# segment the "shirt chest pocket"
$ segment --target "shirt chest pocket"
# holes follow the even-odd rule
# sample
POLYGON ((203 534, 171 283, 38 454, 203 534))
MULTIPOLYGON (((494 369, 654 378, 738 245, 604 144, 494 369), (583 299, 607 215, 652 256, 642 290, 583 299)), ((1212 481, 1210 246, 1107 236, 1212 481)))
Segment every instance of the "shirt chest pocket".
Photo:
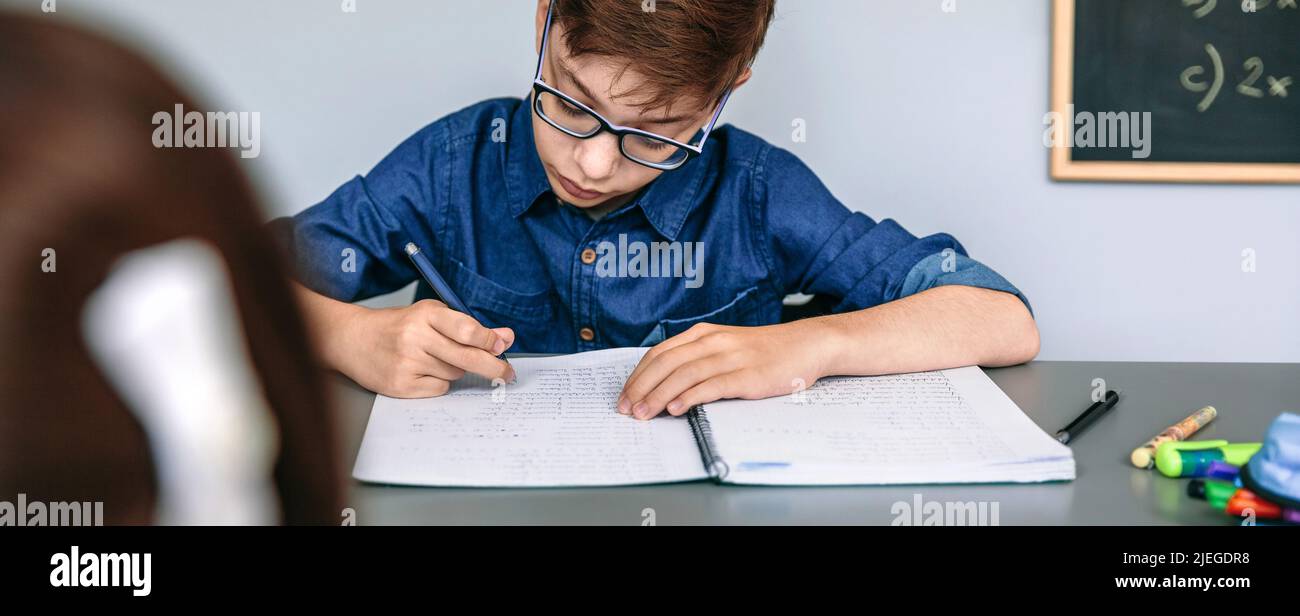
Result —
POLYGON ((548 329, 555 315, 554 294, 550 288, 534 291, 519 291, 506 287, 475 272, 463 264, 453 260, 455 286, 458 294, 486 327, 509 327, 515 330, 517 341, 529 340, 528 333, 548 329))
POLYGON ((734 299, 722 306, 695 316, 684 318, 663 319, 658 322, 642 342, 640 346, 653 346, 667 339, 684 332, 699 323, 746 326, 764 324, 761 310, 762 304, 758 286, 753 286, 737 294, 734 299))

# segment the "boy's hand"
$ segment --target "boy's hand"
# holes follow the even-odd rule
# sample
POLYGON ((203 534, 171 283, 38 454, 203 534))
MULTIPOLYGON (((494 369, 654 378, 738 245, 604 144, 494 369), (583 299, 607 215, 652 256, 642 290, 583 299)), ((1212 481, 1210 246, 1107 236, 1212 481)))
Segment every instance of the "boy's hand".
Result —
POLYGON ((814 318, 785 324, 757 327, 741 327, 700 324, 650 349, 627 380, 618 403, 618 412, 649 420, 665 410, 673 416, 681 415, 694 406, 726 398, 756 399, 788 394, 811 385, 823 375, 827 331, 814 318))
POLYGON ((495 357, 514 343, 514 332, 508 328, 488 329, 469 316, 451 309, 440 301, 423 300, 410 306, 377 310, 361 309, 346 325, 341 337, 346 342, 335 360, 340 370, 368 389, 391 397, 410 398, 438 396, 447 392, 451 382, 471 373, 490 379, 514 380, 514 372, 509 364, 495 357))

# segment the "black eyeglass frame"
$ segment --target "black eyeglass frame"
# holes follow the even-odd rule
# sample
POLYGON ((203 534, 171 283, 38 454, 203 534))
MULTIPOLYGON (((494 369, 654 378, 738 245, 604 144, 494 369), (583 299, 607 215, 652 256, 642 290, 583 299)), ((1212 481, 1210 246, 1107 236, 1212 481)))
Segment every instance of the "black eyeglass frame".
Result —
POLYGON ((553 2, 548 11, 533 82, 533 111, 549 125, 570 136, 580 139, 588 139, 607 131, 618 137, 620 153, 626 158, 646 167, 666 171, 678 168, 693 158, 702 154, 703 148, 731 94, 731 88, 724 93, 709 123, 704 129, 697 145, 693 145, 650 132, 631 127, 622 126, 611 122, 586 105, 542 81, 542 68, 548 45, 554 8, 553 2), (542 94, 554 95, 564 102, 587 113, 599 123, 591 132, 582 133, 565 127, 549 117, 541 109, 542 94), (639 159, 628 152, 624 142, 629 135, 661 142, 675 147, 685 154, 678 160, 667 162, 656 162, 639 159))

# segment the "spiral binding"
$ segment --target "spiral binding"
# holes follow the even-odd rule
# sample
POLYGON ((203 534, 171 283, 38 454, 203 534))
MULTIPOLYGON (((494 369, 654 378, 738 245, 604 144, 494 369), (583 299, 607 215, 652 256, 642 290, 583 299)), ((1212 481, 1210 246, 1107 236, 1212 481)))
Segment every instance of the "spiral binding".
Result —
POLYGON ((713 481, 720 483, 725 480, 729 472, 729 467, 718 454, 716 444, 713 437, 712 429, 705 410, 702 405, 695 405, 687 414, 688 422, 699 449, 704 467, 713 481))

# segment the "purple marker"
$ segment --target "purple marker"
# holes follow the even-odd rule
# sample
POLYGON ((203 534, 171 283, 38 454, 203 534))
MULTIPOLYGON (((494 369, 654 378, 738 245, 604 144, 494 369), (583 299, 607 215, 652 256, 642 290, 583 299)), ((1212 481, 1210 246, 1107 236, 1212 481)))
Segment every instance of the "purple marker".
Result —
POLYGON ((1204 478, 1233 482, 1237 480, 1239 473, 1239 467, 1227 463, 1219 460, 1212 460, 1208 465, 1203 474, 1204 478))

